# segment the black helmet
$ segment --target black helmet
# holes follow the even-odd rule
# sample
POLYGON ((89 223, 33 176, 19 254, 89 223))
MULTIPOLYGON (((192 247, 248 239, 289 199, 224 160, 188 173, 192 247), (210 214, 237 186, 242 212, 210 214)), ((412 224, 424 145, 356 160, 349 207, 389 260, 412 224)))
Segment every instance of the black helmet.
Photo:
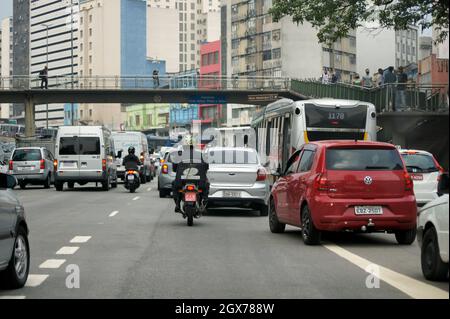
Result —
POLYGON ((128 153, 131 154, 135 154, 135 148, 132 146, 131 145, 128 149, 128 153))

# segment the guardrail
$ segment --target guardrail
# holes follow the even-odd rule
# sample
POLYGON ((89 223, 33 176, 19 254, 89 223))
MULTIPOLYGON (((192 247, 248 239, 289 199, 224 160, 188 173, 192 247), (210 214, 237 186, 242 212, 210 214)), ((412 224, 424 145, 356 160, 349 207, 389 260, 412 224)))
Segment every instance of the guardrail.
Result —
MULTIPOLYGON (((78 76, 48 76, 48 89, 90 89, 94 90, 103 89, 159 89, 193 89, 216 90, 289 90, 291 81, 289 78, 281 77, 233 77, 202 75, 168 75, 156 77, 150 76, 90 76, 86 77, 78 76)), ((41 89, 43 88, 41 79, 37 76, 13 76, 13 77, 0 77, 0 90, 10 90, 41 89)))
POLYGON ((372 88, 368 88, 342 83, 336 83, 324 84, 315 80, 295 80, 291 80, 291 90, 302 94, 309 97, 320 98, 333 98, 365 101, 375 105, 378 112, 401 111, 449 111, 448 92, 448 84, 436 84, 428 85, 422 84, 408 83, 402 86, 395 83, 372 88))

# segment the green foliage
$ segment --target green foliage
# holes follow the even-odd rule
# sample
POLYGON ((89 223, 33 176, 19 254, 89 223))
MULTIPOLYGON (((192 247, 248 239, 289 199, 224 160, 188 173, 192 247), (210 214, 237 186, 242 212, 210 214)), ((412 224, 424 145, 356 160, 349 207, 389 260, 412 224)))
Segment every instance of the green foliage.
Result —
POLYGON ((335 0, 275 0, 270 12, 276 22, 285 16, 290 16, 294 22, 301 24, 308 22, 318 30, 317 36, 320 42, 330 44, 347 35, 351 30, 361 26, 366 22, 378 22, 381 28, 392 28, 396 30, 406 29, 410 25, 416 25, 424 29, 430 28, 432 25, 438 32, 437 42, 441 42, 446 39, 448 35, 449 19, 449 0, 335 0))

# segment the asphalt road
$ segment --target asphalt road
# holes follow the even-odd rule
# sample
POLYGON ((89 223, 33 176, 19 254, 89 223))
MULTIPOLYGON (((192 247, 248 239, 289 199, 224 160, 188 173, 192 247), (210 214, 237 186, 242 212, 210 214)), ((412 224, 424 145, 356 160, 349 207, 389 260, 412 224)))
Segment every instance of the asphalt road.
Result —
POLYGON ((245 210, 215 210, 195 222, 194 227, 187 227, 181 216, 173 212, 174 204, 170 198, 160 199, 154 182, 142 186, 135 194, 128 193, 121 184, 114 190, 103 192, 90 185, 70 191, 58 192, 37 187, 16 191, 25 206, 30 229, 31 261, 30 277, 25 288, 13 291, 0 290, 0 298, 200 298, 385 298, 448 298, 449 282, 430 283, 423 278, 420 267, 420 252, 416 242, 410 246, 398 246, 393 235, 383 234, 354 235, 350 234, 327 235, 322 246, 307 246, 303 244, 299 229, 288 227, 284 234, 272 234, 269 230, 267 217, 259 217, 258 213, 245 210), (73 279, 73 269, 79 269, 79 289, 73 279), (371 276, 370 271, 376 271, 377 277, 371 276))

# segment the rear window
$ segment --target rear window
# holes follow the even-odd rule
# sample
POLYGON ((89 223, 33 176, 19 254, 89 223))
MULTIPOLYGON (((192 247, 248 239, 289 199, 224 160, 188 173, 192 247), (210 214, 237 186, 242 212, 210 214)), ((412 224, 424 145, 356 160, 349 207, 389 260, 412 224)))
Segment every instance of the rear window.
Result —
POLYGON ((235 150, 220 150, 218 151, 209 151, 208 154, 208 160, 207 158, 209 164, 258 164, 258 160, 257 153, 253 151, 235 150))
POLYGON ((41 155, 41 151, 37 149, 23 149, 19 150, 15 150, 12 160, 15 161, 38 161, 42 159, 41 155))
POLYGON ((408 172, 429 173, 439 171, 434 160, 430 155, 424 154, 402 154, 403 159, 407 168, 408 172))
POLYGON ((344 149, 341 148, 337 149, 328 149, 326 152, 326 167, 330 170, 352 170, 359 171, 382 170, 403 170, 403 164, 397 150, 393 149, 365 149, 361 148, 355 149, 344 149))
POLYGON ((61 137, 60 140, 59 155, 100 155, 100 139, 97 137, 61 137))
POLYGON ((316 128, 342 128, 361 129, 365 129, 366 125, 367 112, 368 108, 364 105, 358 105, 354 107, 343 107, 341 108, 317 106, 313 104, 305 104, 306 126, 309 128, 313 127, 316 128))

